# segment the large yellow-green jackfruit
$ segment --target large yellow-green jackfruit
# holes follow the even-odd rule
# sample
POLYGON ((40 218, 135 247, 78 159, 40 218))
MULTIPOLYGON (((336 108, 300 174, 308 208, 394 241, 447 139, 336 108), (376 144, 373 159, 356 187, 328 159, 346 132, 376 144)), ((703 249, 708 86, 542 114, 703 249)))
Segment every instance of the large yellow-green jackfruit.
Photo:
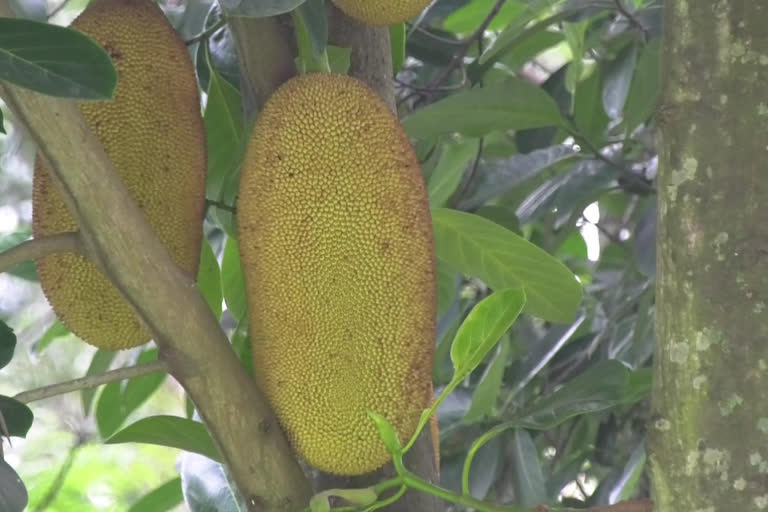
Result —
MULTIPOLYGON (((119 81, 114 102, 82 103, 81 111, 89 126, 102 143, 126 186, 180 267, 194 275, 199 265, 205 197, 205 137, 194 70, 184 43, 152 0, 95 0, 71 26, 97 40, 110 55, 118 71, 119 81)), ((126 301, 97 268, 83 257, 72 253, 60 253, 42 258, 37 265, 43 291, 60 319, 72 332, 93 345, 113 350, 137 346, 150 341, 150 335, 126 301)), ((63 232, 75 231, 79 228, 51 179, 45 162, 39 155, 34 169, 33 202, 33 231, 36 238, 63 232)), ((142 253, 142 247, 135 247, 137 254, 142 253)))
POLYGON ((436 295, 432 231, 428 203, 418 160, 401 125, 378 95, 360 81, 342 75, 312 74, 292 79, 275 92, 258 118, 243 165, 238 204, 239 243, 247 291, 256 376, 298 454, 314 467, 338 474, 353 475, 375 470, 390 459, 367 410, 373 410, 390 420, 403 441, 412 436, 422 410, 430 405, 436 295))
POLYGON ((343 12, 349 16, 365 24, 376 26, 383 26, 401 23, 417 16, 429 5, 430 0, 333 0, 334 4, 343 12))

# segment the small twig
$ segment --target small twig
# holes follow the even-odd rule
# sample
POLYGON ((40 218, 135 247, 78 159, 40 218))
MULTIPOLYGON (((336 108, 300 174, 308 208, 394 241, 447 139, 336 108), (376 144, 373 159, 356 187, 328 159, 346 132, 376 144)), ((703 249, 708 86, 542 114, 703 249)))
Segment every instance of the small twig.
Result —
POLYGON ((150 374, 168 370, 165 361, 159 360, 148 363, 126 367, 113 370, 100 374, 87 376, 80 378, 22 392, 13 397, 17 401, 26 403, 64 394, 71 392, 95 387, 117 381, 144 376, 150 374))
POLYGON ((582 212, 581 218, 585 223, 593 225, 604 235, 612 242, 618 245, 625 245, 625 242, 619 238, 616 234, 610 231, 604 226, 597 222, 591 222, 582 212))
POLYGON ((189 46, 196 43, 208 38, 212 37, 215 33, 226 25, 226 19, 222 18, 213 25, 207 29, 200 33, 185 41, 185 45, 189 46))
POLYGON ((54 501, 62 488, 67 476, 73 465, 77 453, 84 443, 83 439, 78 439, 75 444, 71 447, 67 456, 50 487, 42 499, 38 503, 33 510, 33 512, 41 512, 47 509, 54 501))
POLYGON ((206 199, 206 208, 213 206, 219 209, 225 210, 234 215, 237 213, 236 207, 228 205, 220 201, 208 199, 206 199))
MULTIPOLYGON (((417 92, 426 93, 430 93, 451 91, 455 91, 463 88, 467 82, 466 71, 463 74, 462 80, 457 84, 434 87, 422 87, 413 85, 405 82, 395 77, 394 81, 399 85, 417 92)), ((464 71, 463 67, 461 71, 464 71)))
POLYGON ((12 268, 21 263, 32 260, 36 260, 54 253, 63 252, 69 252, 82 253, 82 248, 78 232, 67 232, 26 241, 12 248, 0 253, 0 273, 4 272, 12 268))

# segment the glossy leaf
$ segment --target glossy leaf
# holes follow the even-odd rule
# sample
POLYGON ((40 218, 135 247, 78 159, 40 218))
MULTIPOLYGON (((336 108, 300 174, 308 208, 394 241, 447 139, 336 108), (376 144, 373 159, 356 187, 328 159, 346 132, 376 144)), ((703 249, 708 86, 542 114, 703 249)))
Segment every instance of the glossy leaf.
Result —
POLYGON ((181 486, 185 504, 190 512, 243 512, 247 508, 239 506, 237 497, 238 492, 228 477, 223 466, 205 457, 192 453, 184 453, 181 458, 181 486))
POLYGON ((8 433, 11 437, 20 437, 25 438, 33 422, 34 417, 32 411, 24 404, 10 397, 0 395, 0 413, 4 418, 8 433))
POLYGON ((202 246, 200 262, 197 280, 197 284, 199 289, 216 318, 220 319, 222 311, 222 292, 220 270, 218 262, 209 242, 204 238, 202 246))
POLYGON ((389 452, 394 455, 401 453, 402 449, 398 436, 394 429, 387 419, 373 411, 368 411, 368 415, 374 422, 381 438, 389 452))
POLYGON ((238 321, 244 318, 247 308, 246 295, 243 272, 242 271, 238 245, 236 240, 230 237, 227 241, 222 260, 221 273, 221 277, 224 300, 230 314, 238 321))
POLYGON ((473 210, 484 204, 490 199, 501 196, 511 189, 536 176, 560 162, 576 156, 577 152, 569 145, 556 145, 503 159, 482 159, 476 176, 468 187, 457 207, 462 210, 473 210))
POLYGON ((537 448, 528 432, 522 429, 518 429, 513 433, 511 442, 513 453, 511 460, 514 490, 517 504, 526 508, 530 508, 547 504, 547 498, 546 485, 537 448))
POLYGON ((495 354, 487 366, 481 378, 475 388, 472 398, 472 402, 463 420, 468 423, 479 421, 485 416, 491 413, 495 405, 503 384, 504 371, 512 351, 512 345, 509 337, 504 337, 499 344, 495 354))
POLYGON ((582 287, 567 267, 541 249, 510 231, 480 216, 448 209, 434 209, 432 215, 437 256, 450 265, 467 275, 480 278, 492 288, 499 289, 523 286, 527 300, 526 311, 547 320, 558 322, 571 322, 582 297, 582 287))
POLYGON ((205 426, 199 422, 175 416, 158 415, 144 418, 126 427, 113 435, 104 442, 108 444, 117 444, 134 442, 151 444, 176 448, 202 455, 214 460, 219 460, 220 456, 205 426))
MULTIPOLYGON (((93 355, 88 369, 85 376, 101 374, 108 370, 117 353, 113 351, 98 349, 93 355)), ((82 390, 80 394, 83 412, 85 416, 89 415, 93 399, 97 393, 97 388, 88 388, 82 390)))
POLYGON ((511 79, 509 81, 476 88, 456 93, 416 111, 405 118, 403 124, 410 136, 417 138, 433 138, 457 132, 465 135, 478 137, 496 130, 511 130, 562 125, 563 121, 557 106, 550 96, 539 87, 523 80, 511 79))
POLYGON ((173 509, 183 501, 183 498, 180 477, 176 477, 159 486, 134 503, 128 510, 128 512, 145 512, 149 511, 156 512, 165 512, 173 509))
POLYGON ((59 320, 57 319, 44 333, 40 339, 36 341, 33 347, 33 352, 39 353, 46 349, 49 345, 57 339, 63 337, 68 336, 71 334, 67 327, 59 320))
MULTIPOLYGON (((26 261, 8 269, 7 272, 12 275, 30 281, 38 281, 38 278, 35 263, 32 261, 26 261)), ((32 235, 30 231, 25 230, 5 235, 0 237, 0 253, 30 239, 32 235)), ((0 117, 2 115, 0 110, 0 117)))
POLYGON ((612 119, 617 119, 622 116, 631 85, 638 53, 636 45, 628 45, 619 55, 616 60, 612 61, 604 77, 603 90, 603 105, 606 113, 612 119))
POLYGON ((626 387, 629 380, 630 370, 618 361, 606 360, 597 363, 586 371, 569 381, 553 393, 540 399, 511 418, 508 424, 530 429, 545 430, 552 428, 577 415, 601 411, 623 403, 626 387))
POLYGON ((406 55, 406 27, 404 23, 400 23, 389 26, 392 58, 393 73, 396 74, 400 71, 405 61, 406 55))
POLYGON ((526 299, 525 294, 521 288, 510 288, 495 291, 475 306, 461 325, 452 344, 450 355, 456 373, 454 380, 462 378, 470 373, 475 369, 512 325, 522 310, 526 299))
POLYGON ((630 130, 646 120, 653 114, 660 95, 661 83, 660 45, 659 39, 654 39, 643 48, 637 62, 628 96, 624 109, 624 117, 623 122, 625 127, 630 130))
POLYGON ((0 369, 4 367, 12 360, 16 345, 16 336, 13 330, 0 319, 0 369))
POLYGON ((437 166, 431 175, 428 182, 428 195, 431 208, 444 206, 454 193, 461 182, 468 165, 472 163, 477 156, 479 141, 475 139, 471 139, 452 144, 445 144, 437 166))
MULTIPOLYGON (((152 373, 148 375, 127 380, 124 386, 121 399, 121 411, 125 418, 126 418, 142 405, 162 384, 165 380, 167 376, 165 371, 152 373)), ((150 348, 142 351, 135 364, 145 364, 151 362, 156 361, 158 357, 158 349, 154 348, 150 348)))
POLYGON ((95 408, 95 414, 97 426, 101 437, 106 438, 113 434, 122 424, 126 417, 121 412, 121 382, 113 382, 104 386, 97 400, 95 408))
POLYGON ((7 462, 0 458, 0 509, 4 512, 23 512, 28 504, 28 494, 26 488, 16 472, 7 462))
POLYGON ((621 473, 610 490, 608 502, 612 504, 634 497, 644 469, 646 460, 646 454, 644 442, 640 442, 631 455, 629 459, 622 469, 621 473))
POLYGON ((52 96, 90 100, 107 100, 113 98, 117 83, 117 73, 107 52, 95 41, 82 33, 54 25, 16 18, 0 18, 0 79, 19 86, 52 96))
POLYGON ((298 7, 297 12, 301 17, 306 27, 313 55, 317 57, 321 55, 325 52, 328 35, 328 27, 325 0, 306 0, 302 5, 298 7))
MULTIPOLYGON (((245 124, 242 114, 240 93, 215 70, 211 62, 211 57, 207 54, 209 77, 204 122, 208 157, 206 194, 207 198, 230 207, 234 207, 237 188, 239 183, 239 167, 245 146, 245 124)), ((237 234, 233 215, 225 209, 212 205, 209 214, 230 235, 237 234)))

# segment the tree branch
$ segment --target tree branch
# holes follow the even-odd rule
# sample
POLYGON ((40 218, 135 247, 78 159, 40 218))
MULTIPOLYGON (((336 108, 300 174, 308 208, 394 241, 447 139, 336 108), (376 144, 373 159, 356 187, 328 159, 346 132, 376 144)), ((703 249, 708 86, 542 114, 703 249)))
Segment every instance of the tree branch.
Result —
POLYGON ((113 382, 139 377, 163 371, 167 371, 168 367, 165 361, 159 360, 148 363, 121 368, 95 375, 91 375, 22 392, 13 397, 17 402, 28 403, 72 392, 96 387, 113 382))
MULTIPOLYGON (((311 491, 263 395, 238 360, 213 314, 198 291, 193 278, 179 269, 137 205, 132 199, 98 140, 89 129, 75 103, 42 95, 3 83, 0 93, 38 145, 39 155, 49 163, 53 179, 79 225, 84 248, 90 257, 100 262, 110 280, 128 301, 151 332, 171 373, 190 395, 251 510, 262 512, 294 512, 308 501, 311 491)), ((14 16, 6 0, 0 0, 0 16, 14 16)))
POLYGON ((0 253, 0 273, 7 271, 19 264, 27 261, 36 260, 51 254, 61 252, 71 252, 82 253, 82 249, 79 235, 76 231, 75 232, 62 233, 26 241, 0 253))

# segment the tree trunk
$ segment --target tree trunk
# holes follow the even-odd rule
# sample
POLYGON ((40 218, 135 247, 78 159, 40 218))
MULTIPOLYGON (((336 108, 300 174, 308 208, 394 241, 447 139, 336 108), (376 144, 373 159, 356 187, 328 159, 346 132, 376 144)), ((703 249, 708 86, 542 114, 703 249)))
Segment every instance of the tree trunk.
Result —
POLYGON ((660 114, 662 127, 659 186, 658 274, 656 304, 657 348, 655 358, 652 423, 649 427, 650 457, 657 512, 711 512, 768 510, 768 403, 763 396, 768 386, 768 226, 764 209, 768 202, 768 173, 765 168, 768 146, 768 33, 765 29, 768 2, 751 0, 667 0, 665 26, 665 87, 660 114))

